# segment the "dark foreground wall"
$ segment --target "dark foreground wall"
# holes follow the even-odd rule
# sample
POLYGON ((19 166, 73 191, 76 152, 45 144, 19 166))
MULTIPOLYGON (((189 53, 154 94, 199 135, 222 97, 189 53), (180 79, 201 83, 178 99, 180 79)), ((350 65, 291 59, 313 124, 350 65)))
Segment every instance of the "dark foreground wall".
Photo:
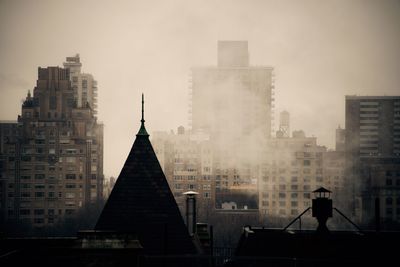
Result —
POLYGON ((327 235, 319 235, 314 231, 287 231, 267 229, 259 229, 246 228, 241 237, 235 256, 227 266, 239 266, 243 267, 250 266, 321 266, 372 266, 389 266, 386 264, 396 265, 400 264, 400 259, 398 256, 398 246, 396 245, 400 240, 400 232, 386 232, 382 233, 369 232, 365 233, 351 232, 331 232, 327 235))
POLYGON ((82 248, 78 239, 74 238, 64 238, 43 239, 34 238, 30 239, 4 239, 0 241, 0 249, 1 253, 0 260, 0 266, 18 266, 65 267, 107 266, 138 266, 139 255, 141 250, 140 248, 125 248, 121 249, 115 248, 82 248))

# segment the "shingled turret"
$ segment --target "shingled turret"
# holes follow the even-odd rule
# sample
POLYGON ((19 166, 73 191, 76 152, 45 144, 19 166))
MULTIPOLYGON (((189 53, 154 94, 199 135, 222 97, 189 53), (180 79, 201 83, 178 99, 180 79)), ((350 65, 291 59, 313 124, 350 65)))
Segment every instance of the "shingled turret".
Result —
POLYGON ((149 140, 149 136, 144 125, 144 100, 142 94, 142 115, 141 126, 130 152, 114 187, 94 229, 97 230, 109 230, 119 232, 132 233, 136 233, 139 240, 144 249, 145 254, 190 254, 195 253, 195 248, 186 228, 178 207, 169 186, 155 153, 149 140))

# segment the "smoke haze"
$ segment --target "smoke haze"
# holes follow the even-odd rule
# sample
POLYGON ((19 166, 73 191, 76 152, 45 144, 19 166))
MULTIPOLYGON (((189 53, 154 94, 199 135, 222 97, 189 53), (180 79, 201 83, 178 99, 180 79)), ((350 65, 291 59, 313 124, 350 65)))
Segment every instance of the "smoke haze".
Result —
POLYGON ((205 1, 16 1, 0 0, 0 120, 15 120, 20 112, 22 98, 35 86, 38 66, 62 66, 65 57, 80 53, 83 71, 93 74, 99 85, 99 120, 105 123, 105 176, 117 176, 127 155, 139 127, 140 113, 140 94, 144 91, 146 99, 146 123, 148 131, 175 129, 179 125, 188 126, 188 80, 191 67, 216 65, 218 40, 248 40, 251 65, 272 65, 275 70, 276 111, 287 110, 291 115, 291 130, 304 129, 307 134, 317 136, 319 144, 334 148, 334 130, 338 124, 344 125, 344 94, 373 95, 398 95, 400 82, 400 1, 339 0, 323 1, 314 0, 292 1, 241 1, 235 0, 205 1))

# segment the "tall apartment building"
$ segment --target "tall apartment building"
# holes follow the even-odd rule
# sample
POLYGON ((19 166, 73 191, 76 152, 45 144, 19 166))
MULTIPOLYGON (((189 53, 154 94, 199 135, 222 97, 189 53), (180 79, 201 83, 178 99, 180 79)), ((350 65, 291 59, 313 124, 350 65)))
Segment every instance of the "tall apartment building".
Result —
POLYGON ((3 222, 30 225, 36 227, 51 226, 65 218, 72 217, 82 208, 96 202, 102 197, 103 179, 103 125, 98 123, 93 110, 87 106, 77 106, 75 92, 71 86, 69 69, 64 69, 57 67, 38 68, 38 79, 32 96, 29 92, 23 104, 17 123, 11 124, 1 124, 1 185, 1 214, 3 222))
POLYGON ((190 110, 192 129, 194 132, 201 130, 208 132, 213 136, 224 138, 230 137, 235 138, 247 135, 257 134, 266 137, 270 137, 272 116, 274 80, 273 75, 273 68, 266 66, 253 66, 249 65, 249 54, 247 41, 218 41, 218 66, 198 67, 192 68, 192 82, 191 87, 192 105, 190 110))
POLYGON ((6 219, 7 213, 7 206, 6 206, 8 194, 8 174, 7 161, 15 159, 15 149, 9 149, 8 145, 11 143, 15 143, 17 137, 17 133, 18 129, 16 121, 0 121, 0 225, 4 225, 6 219))
POLYGON ((209 214, 214 208, 215 197, 214 188, 213 153, 213 148, 208 135, 204 134, 192 134, 181 126, 177 133, 157 132, 153 133, 152 142, 155 152, 169 184, 170 188, 181 211, 182 215, 185 215, 186 201, 186 197, 182 194, 187 191, 195 191, 200 194, 196 196, 199 209, 198 215, 200 220, 206 220, 209 214))
POLYGON ((91 74, 81 72, 82 63, 80 62, 80 58, 79 54, 74 55, 76 56, 66 58, 66 62, 62 63, 65 69, 69 69, 70 73, 70 78, 75 100, 78 108, 86 107, 90 107, 96 117, 97 112, 97 82, 91 74))
POLYGON ((323 169, 323 155, 326 151, 326 148, 317 145, 315 137, 307 137, 297 134, 292 138, 278 138, 270 139, 269 143, 265 150, 265 163, 260 170, 259 191, 259 197, 260 213, 265 217, 267 221, 272 217, 294 218, 311 205, 312 191, 324 184, 323 169))
POLYGON ((400 192, 399 188, 400 184, 400 96, 346 96, 346 135, 345 137, 346 165, 347 176, 352 180, 352 193, 355 197, 353 211, 362 223, 367 224, 374 220, 374 207, 375 199, 379 199, 382 219, 393 222, 400 222, 400 192))
POLYGON ((192 98, 190 109, 192 132, 196 133, 201 132, 209 134, 213 147, 213 174, 215 178, 215 203, 217 208, 222 208, 223 203, 235 202, 238 208, 257 208, 257 189, 258 171, 260 163, 260 156, 267 139, 271 137, 273 104, 274 84, 273 68, 268 66, 250 66, 249 53, 247 41, 218 41, 218 49, 217 66, 199 67, 192 68, 191 87, 190 93, 192 98))

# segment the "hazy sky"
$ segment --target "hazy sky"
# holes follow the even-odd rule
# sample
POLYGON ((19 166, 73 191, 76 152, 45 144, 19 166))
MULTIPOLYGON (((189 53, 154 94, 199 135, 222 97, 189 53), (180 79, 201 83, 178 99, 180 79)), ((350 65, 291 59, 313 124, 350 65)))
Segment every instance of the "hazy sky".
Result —
POLYGON ((38 66, 61 66, 66 57, 79 53, 84 71, 93 74, 99 85, 99 120, 105 123, 105 174, 117 176, 125 160, 140 125, 140 94, 144 91, 146 99, 146 123, 148 131, 176 129, 179 125, 188 126, 188 100, 189 72, 191 66, 216 65, 217 40, 249 40, 250 64, 274 66, 276 76, 276 114, 285 109, 291 113, 291 130, 302 129, 309 135, 317 136, 319 144, 334 148, 334 130, 339 124, 344 125, 344 98, 345 94, 370 95, 400 95, 400 0, 389 1, 333 0, 253 1, 249 0, 181 1, 97 1, 40 1, 0 0, 0 120, 15 120, 20 113, 21 99, 35 86, 38 66))

